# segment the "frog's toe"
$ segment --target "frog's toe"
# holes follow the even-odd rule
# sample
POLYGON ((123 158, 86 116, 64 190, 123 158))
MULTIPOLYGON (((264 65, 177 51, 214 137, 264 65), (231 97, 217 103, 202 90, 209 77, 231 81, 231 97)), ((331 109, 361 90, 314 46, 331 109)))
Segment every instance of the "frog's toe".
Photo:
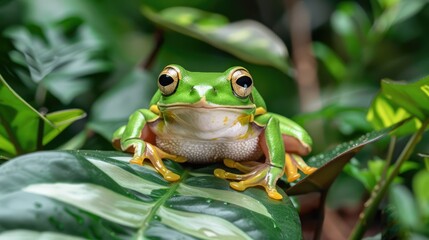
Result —
POLYGON ((306 175, 310 175, 311 174, 317 170, 317 168, 312 167, 308 166, 306 168, 305 166, 302 170, 306 175))
POLYGON ((261 164, 251 172, 243 174, 238 174, 227 172, 222 169, 216 169, 214 173, 216 176, 225 179, 235 180, 238 182, 231 182, 230 184, 231 188, 239 191, 243 191, 249 187, 260 186, 264 188, 270 198, 279 200, 283 197, 276 191, 276 183, 279 177, 283 174, 283 170, 281 168, 265 164, 261 164))
POLYGON ((131 164, 142 165, 143 165, 144 157, 140 156, 136 156, 138 157, 133 157, 130 161, 131 164))
POLYGON ((248 177, 249 174, 237 174, 225 171, 226 170, 220 169, 215 169, 214 171, 214 175, 219 178, 223 179, 236 180, 242 180, 248 177))
POLYGON ((237 162, 231 159, 224 159, 224 165, 230 168, 235 168, 237 162))
POLYGON ((287 174, 287 181, 289 182, 293 182, 300 178, 301 175, 298 173, 294 173, 296 174, 287 174))
POLYGON ((214 175, 219 178, 224 179, 226 179, 226 171, 222 169, 215 169, 214 171, 214 175))
POLYGON ((270 190, 266 190, 269 197, 276 200, 280 200, 283 199, 283 196, 279 193, 278 192, 276 189, 268 189, 270 190))
POLYGON ((245 187, 244 181, 239 181, 241 182, 230 182, 230 187, 238 191, 244 191, 247 187, 246 185, 245 187))
POLYGON ((168 181, 172 182, 176 181, 180 179, 180 176, 173 172, 169 170, 167 170, 163 175, 164 179, 168 181))
POLYGON ((183 163, 187 161, 187 158, 186 158, 182 156, 176 156, 173 158, 170 159, 172 160, 179 163, 183 163))
POLYGON ((160 158, 166 159, 170 159, 174 161, 179 163, 183 163, 187 161, 187 158, 186 158, 182 156, 181 156, 170 154, 158 148, 158 151, 160 158))
POLYGON ((243 162, 238 162, 231 159, 224 159, 224 165, 230 168, 233 168, 239 170, 240 172, 247 173, 254 171, 257 168, 262 165, 262 163, 253 161, 243 162))
MULTIPOLYGON (((166 167, 163 162, 163 158, 168 158, 172 157, 176 158, 176 155, 172 155, 165 152, 155 146, 148 143, 146 143, 146 147, 143 155, 138 155, 136 154, 130 161, 131 164, 143 165, 145 159, 149 160, 152 165, 158 173, 159 172, 164 178, 164 179, 171 182, 176 181, 180 179, 180 176, 166 168, 166 167)), ((185 158, 179 157, 177 157, 179 160, 183 160, 185 158)))

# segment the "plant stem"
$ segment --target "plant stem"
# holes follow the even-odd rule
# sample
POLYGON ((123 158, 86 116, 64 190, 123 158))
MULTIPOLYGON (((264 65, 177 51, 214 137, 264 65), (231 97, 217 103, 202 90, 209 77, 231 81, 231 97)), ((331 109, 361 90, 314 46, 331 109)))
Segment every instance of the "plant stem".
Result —
POLYGON ((17 138, 14 134, 12 129, 11 122, 7 121, 0 113, 0 125, 3 125, 10 142, 11 142, 15 149, 15 155, 19 155, 24 153, 24 152, 17 138))
POLYGON ((44 106, 46 98, 47 92, 46 88, 44 87, 42 83, 39 83, 37 86, 36 92, 35 95, 35 101, 37 108, 42 108, 42 106, 44 106))
MULTIPOLYGON (((38 128, 36 138, 36 150, 39 151, 43 149, 43 142, 44 130, 45 124, 44 119, 40 118, 39 117, 38 128)), ((38 111, 44 116, 45 116, 47 112, 46 108, 42 108, 38 111)))
POLYGON ((390 140, 388 151, 386 158, 385 165, 383 169, 383 171, 381 175, 380 182, 384 181, 387 175, 388 171, 389 168, 393 157, 395 147, 397 138, 396 136, 392 136, 390 140))
POLYGON ((317 224, 313 238, 314 240, 318 240, 321 239, 322 234, 323 226, 325 215, 325 204, 328 190, 325 190, 320 193, 319 205, 318 220, 317 224))
POLYGON ((303 0, 285 0, 285 4, 288 12, 290 24, 293 59, 296 70, 296 79, 301 106, 301 111, 306 112, 310 112, 319 109, 321 105, 320 96, 320 88, 317 76, 317 62, 314 57, 312 47, 312 43, 310 21, 310 15, 303 0))
POLYGON ((412 136, 398 158, 394 166, 392 173, 388 176, 386 180, 381 179, 374 188, 369 199, 364 205, 365 207, 363 211, 359 216, 359 220, 349 238, 349 239, 354 240, 362 239, 365 232, 376 211, 388 188, 391 183, 398 174, 401 166, 410 156, 414 150, 415 147, 420 140, 423 134, 429 123, 429 119, 427 119, 422 125, 420 129, 412 136))
POLYGON ((154 35, 155 41, 155 45, 154 47, 147 58, 141 66, 143 69, 147 69, 146 70, 151 68, 162 45, 164 41, 164 35, 162 30, 158 28, 155 33, 154 35))

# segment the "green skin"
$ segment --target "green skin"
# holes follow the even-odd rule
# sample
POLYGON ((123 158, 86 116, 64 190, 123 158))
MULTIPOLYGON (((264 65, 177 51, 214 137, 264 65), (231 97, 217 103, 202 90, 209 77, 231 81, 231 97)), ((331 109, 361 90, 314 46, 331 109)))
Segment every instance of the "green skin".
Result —
MULTIPOLYGON (((226 172, 221 169, 216 169, 214 174, 218 177, 237 181, 230 182, 231 187, 240 191, 253 186, 263 186, 272 199, 279 199, 283 197, 276 191, 276 182, 283 174, 287 175, 289 181, 293 181, 300 177, 297 168, 308 175, 316 170, 306 165, 300 156, 308 154, 311 150, 312 139, 303 128, 291 120, 282 116, 273 113, 267 112, 265 103, 258 91, 252 86, 250 95, 239 97, 232 86, 231 75, 237 68, 248 72, 242 67, 233 67, 221 73, 190 72, 178 65, 170 65, 166 67, 173 68, 179 72, 178 84, 173 93, 166 95, 159 88, 150 102, 150 109, 139 109, 130 116, 128 124, 115 131, 113 138, 113 143, 115 147, 123 151, 132 152, 134 156, 131 162, 142 165, 144 159, 150 160, 153 166, 169 181, 177 181, 180 177, 166 168, 161 160, 167 158, 179 162, 187 161, 184 157, 174 155, 160 149, 155 140, 157 135, 146 126, 150 124, 157 125, 161 123, 166 124, 173 120, 166 115, 170 106, 205 106, 209 105, 227 109, 237 109, 246 120, 239 123, 248 127, 261 129, 258 139, 260 148, 265 156, 265 161, 237 162, 227 158, 223 161, 228 167, 237 168, 245 174, 237 174, 226 172), (195 86, 212 87, 216 91, 195 92, 195 86)), ((247 136, 241 136, 241 140, 247 136)))

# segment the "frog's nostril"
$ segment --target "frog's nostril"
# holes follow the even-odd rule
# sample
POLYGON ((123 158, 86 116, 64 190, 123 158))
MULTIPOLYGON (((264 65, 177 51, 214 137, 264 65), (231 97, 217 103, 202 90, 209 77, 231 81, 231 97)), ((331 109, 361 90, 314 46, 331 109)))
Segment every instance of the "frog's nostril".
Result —
POLYGON ((213 90, 216 94, 216 90, 211 86, 205 85, 196 85, 198 86, 194 86, 193 85, 192 90, 197 92, 201 97, 206 95, 205 94, 210 90, 213 90))

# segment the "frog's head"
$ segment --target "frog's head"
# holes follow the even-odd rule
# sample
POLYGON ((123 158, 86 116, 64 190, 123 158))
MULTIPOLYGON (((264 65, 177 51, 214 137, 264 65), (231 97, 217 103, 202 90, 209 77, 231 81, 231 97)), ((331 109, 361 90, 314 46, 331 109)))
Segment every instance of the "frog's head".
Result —
POLYGON ((202 72, 191 72, 178 65, 168 65, 163 69, 158 78, 158 94, 160 94, 158 105, 161 111, 167 108, 188 107, 214 109, 219 108, 237 110, 250 114, 254 112, 255 106, 252 94, 253 90, 253 80, 249 72, 244 67, 232 67, 222 73, 202 72))

